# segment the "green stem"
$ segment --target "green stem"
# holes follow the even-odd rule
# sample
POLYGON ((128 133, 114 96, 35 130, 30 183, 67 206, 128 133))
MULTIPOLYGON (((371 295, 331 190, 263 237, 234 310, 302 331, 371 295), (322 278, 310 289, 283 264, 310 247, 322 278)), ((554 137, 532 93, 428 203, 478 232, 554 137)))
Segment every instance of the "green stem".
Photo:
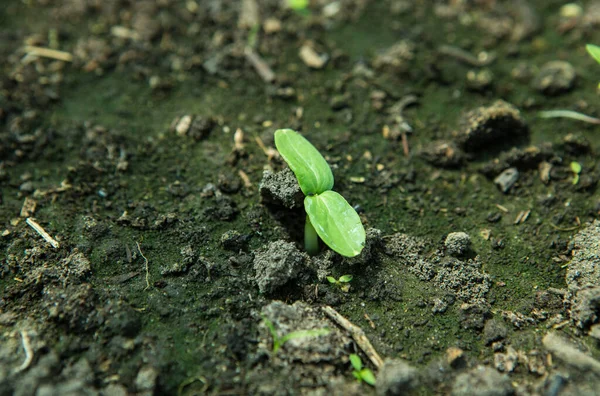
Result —
POLYGON ((547 111, 541 111, 538 113, 539 117, 544 118, 568 118, 578 120, 584 122, 595 124, 600 124, 600 119, 586 115, 584 114, 569 110, 551 110, 547 111))
POLYGON ((308 215, 306 216, 305 229, 304 239, 305 245, 305 249, 309 255, 316 255, 319 251, 319 237, 311 223, 308 215))

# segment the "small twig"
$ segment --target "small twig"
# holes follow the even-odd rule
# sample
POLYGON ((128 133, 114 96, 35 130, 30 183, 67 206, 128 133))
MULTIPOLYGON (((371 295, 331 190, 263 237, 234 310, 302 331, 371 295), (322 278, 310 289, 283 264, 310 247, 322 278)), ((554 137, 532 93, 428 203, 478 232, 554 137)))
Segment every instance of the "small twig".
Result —
POLYGON ((322 309, 327 316, 350 334, 359 347, 366 355, 377 369, 381 368, 384 362, 375 349, 367 338, 363 330, 349 321, 336 311, 336 310, 329 306, 323 306, 322 309))
POLYGON ((577 112, 569 110, 551 110, 547 111, 542 111, 537 114, 541 118, 568 118, 588 123, 595 124, 600 124, 600 119, 593 117, 577 112))
POLYGON ((244 54, 247 59, 264 82, 270 83, 274 81, 276 77, 275 73, 273 71, 265 61, 250 47, 245 47, 244 54))
POLYGON ((59 242, 53 238, 36 222, 31 218, 28 217, 25 222, 31 227, 47 242, 53 247, 55 248, 59 248, 60 246, 59 242))
POLYGON ((145 277, 147 286, 146 287, 144 290, 148 290, 146 289, 150 288, 149 277, 149 262, 147 258, 144 255, 141 249, 140 245, 136 240, 136 244, 139 252, 145 261, 145 269, 146 275, 145 277))
POLYGON ((72 62, 73 58, 72 54, 68 52, 56 50, 48 48, 33 46, 25 46, 24 49, 29 55, 31 55, 48 58, 68 62, 72 62))
POLYGON ((29 367, 33 359, 33 354, 31 346, 30 339, 29 335, 26 330, 20 330, 20 334, 22 338, 22 344, 25 354, 25 359, 23 363, 17 368, 13 371, 16 373, 23 371, 29 367))
POLYGON ((251 189, 252 188, 252 184, 249 177, 244 171, 240 169, 238 172, 238 173, 244 184, 244 185, 247 189, 251 189))
POLYGON ((453 46, 447 45, 443 45, 438 48, 438 53, 442 54, 442 55, 451 57, 471 66, 480 67, 487 66, 495 60, 495 56, 493 56, 487 53, 483 52, 476 56, 465 50, 461 48, 453 46))
POLYGON ((561 231, 573 231, 579 229, 580 227, 579 225, 577 226, 572 227, 564 228, 559 227, 552 223, 548 223, 550 226, 556 230, 561 231))
POLYGON ((410 153, 409 151, 409 147, 408 140, 406 132, 403 131, 401 134, 401 139, 403 148, 403 152, 405 157, 409 157, 410 153))

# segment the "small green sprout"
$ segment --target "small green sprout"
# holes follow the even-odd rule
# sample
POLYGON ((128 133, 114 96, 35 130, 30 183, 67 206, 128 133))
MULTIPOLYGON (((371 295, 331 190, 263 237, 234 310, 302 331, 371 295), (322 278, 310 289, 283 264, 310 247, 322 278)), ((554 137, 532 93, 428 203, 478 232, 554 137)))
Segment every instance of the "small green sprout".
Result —
POLYGON ((305 196, 304 205, 307 215, 305 225, 305 248, 309 254, 314 255, 318 253, 319 248, 318 241, 319 237, 333 250, 346 257, 358 256, 364 247, 365 241, 365 231, 358 214, 341 195, 333 191, 334 180, 332 172, 326 161, 314 146, 300 134, 290 129, 280 129, 275 132, 275 144, 279 152, 294 173, 305 196))
POLYGON ((287 0, 289 7, 295 11, 303 12, 307 9, 309 4, 309 0, 287 0))
POLYGON ((330 282, 328 283, 334 284, 340 287, 340 289, 344 292, 348 292, 350 287, 349 281, 350 283, 354 277, 351 275, 341 275, 337 280, 332 276, 327 276, 326 279, 330 282))
POLYGON ((371 370, 367 368, 363 368, 363 365, 360 357, 356 354, 350 354, 349 358, 353 369, 354 369, 352 373, 355 378, 360 382, 364 382, 371 386, 375 386, 376 380, 375 376, 371 370))
MULTIPOLYGON (((587 52, 599 63, 600 63, 600 47, 593 44, 587 44, 586 47, 587 52)), ((598 89, 600 89, 600 84, 599 82, 598 89)))
POLYGON ((582 170, 582 166, 577 162, 574 161, 570 163, 570 166, 571 170, 573 173, 574 174, 572 184, 574 185, 578 184, 579 180, 579 176, 582 170))
POLYGON ((600 47, 596 45, 592 44, 587 44, 586 47, 587 52, 599 63, 600 63, 600 47))
POLYGON ((329 334, 330 330, 326 328, 309 330, 300 330, 291 332, 281 337, 280 337, 275 328, 274 324, 268 319, 264 316, 262 316, 263 321, 271 334, 273 341, 273 354, 277 353, 278 350, 288 341, 295 338, 316 337, 329 334))

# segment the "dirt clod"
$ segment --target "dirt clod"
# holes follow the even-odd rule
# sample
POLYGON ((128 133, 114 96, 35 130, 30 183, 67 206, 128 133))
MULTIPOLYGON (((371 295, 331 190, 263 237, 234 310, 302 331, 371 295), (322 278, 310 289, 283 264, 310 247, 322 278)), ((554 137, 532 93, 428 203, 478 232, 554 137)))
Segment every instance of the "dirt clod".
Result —
POLYGON ((269 243, 269 245, 256 252, 253 264, 256 274, 255 279, 259 287, 260 293, 270 293, 294 279, 302 269, 307 258, 306 254, 299 251, 293 243, 280 240, 269 243))
POLYGON ((467 233, 463 232, 452 232, 445 238, 444 245, 446 249, 446 252, 452 256, 457 257, 463 256, 469 250, 471 242, 470 237, 467 233))
POLYGON ((471 152, 494 145, 501 144, 505 144, 509 141, 513 140, 526 138, 528 134, 528 129, 526 124, 522 118, 518 109, 514 106, 502 100, 497 100, 490 106, 477 108, 466 113, 459 122, 459 130, 456 134, 456 142, 466 151, 471 152))
POLYGON ((419 384, 418 374, 418 370, 413 367, 403 360, 397 359, 385 361, 377 376, 376 390, 377 396, 389 396, 410 393, 419 384))
POLYGON ((263 171, 263 178, 259 186, 260 195, 264 203, 273 205, 277 205, 285 207, 289 209, 303 207, 303 202, 304 196, 298 184, 296 177, 290 169, 288 168, 275 173, 267 170, 263 171))
POLYGON ((575 70, 571 64, 565 61, 550 61, 542 66, 540 70, 534 79, 533 84, 535 89, 547 95, 555 95, 569 91, 574 85, 576 77, 576 74, 575 70))
POLYGON ((476 394, 483 396, 507 396, 515 394, 509 377, 501 374, 497 371, 491 368, 484 366, 478 366, 470 370, 457 376, 452 388, 452 396, 468 396, 476 394))

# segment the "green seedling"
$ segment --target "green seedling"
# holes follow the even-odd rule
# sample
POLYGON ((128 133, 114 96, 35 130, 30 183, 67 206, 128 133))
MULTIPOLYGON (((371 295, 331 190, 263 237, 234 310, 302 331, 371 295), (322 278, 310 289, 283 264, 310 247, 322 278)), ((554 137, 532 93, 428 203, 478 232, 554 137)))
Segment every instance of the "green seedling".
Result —
POLYGON ((319 237, 333 250, 346 257, 353 257, 358 255, 364 247, 365 241, 365 230, 357 213, 340 194, 332 191, 334 180, 332 172, 326 161, 314 146, 300 134, 290 129, 280 129, 275 132, 275 144, 279 152, 294 173, 305 196, 304 205, 307 215, 305 225, 305 248, 309 254, 313 255, 317 254, 319 249, 318 242, 319 237))
POLYGON ((326 279, 332 284, 334 284, 338 286, 344 292, 348 292, 350 287, 349 281, 350 283, 354 277, 351 275, 341 275, 337 280, 333 277, 331 276, 327 276, 326 279))
MULTIPOLYGON (((600 63, 600 47, 593 44, 587 44, 586 47, 587 52, 592 56, 592 58, 596 60, 596 62, 600 63)), ((599 82, 598 88, 600 89, 600 84, 599 82)))
POLYGON ((308 8, 309 4, 309 0, 287 0, 289 7, 297 13, 304 16, 309 15, 309 10, 308 8))
POLYGON ((312 337, 316 337, 329 334, 330 330, 326 328, 319 329, 305 330, 300 330, 291 332, 281 337, 280 337, 275 328, 272 322, 264 316, 262 318, 266 326, 269 330, 273 339, 273 354, 277 353, 278 350, 288 341, 292 339, 301 338, 312 337))
POLYGON ((578 184, 581 171, 582 171, 582 166, 577 162, 574 161, 570 163, 570 166, 571 170, 573 173, 574 174, 572 184, 574 185, 578 184))
POLYGON ((371 370, 367 368, 363 368, 363 365, 360 357, 356 354, 350 354, 349 358, 353 369, 354 369, 352 373, 355 378, 360 382, 364 382, 371 386, 375 386, 376 380, 375 376, 371 370))

